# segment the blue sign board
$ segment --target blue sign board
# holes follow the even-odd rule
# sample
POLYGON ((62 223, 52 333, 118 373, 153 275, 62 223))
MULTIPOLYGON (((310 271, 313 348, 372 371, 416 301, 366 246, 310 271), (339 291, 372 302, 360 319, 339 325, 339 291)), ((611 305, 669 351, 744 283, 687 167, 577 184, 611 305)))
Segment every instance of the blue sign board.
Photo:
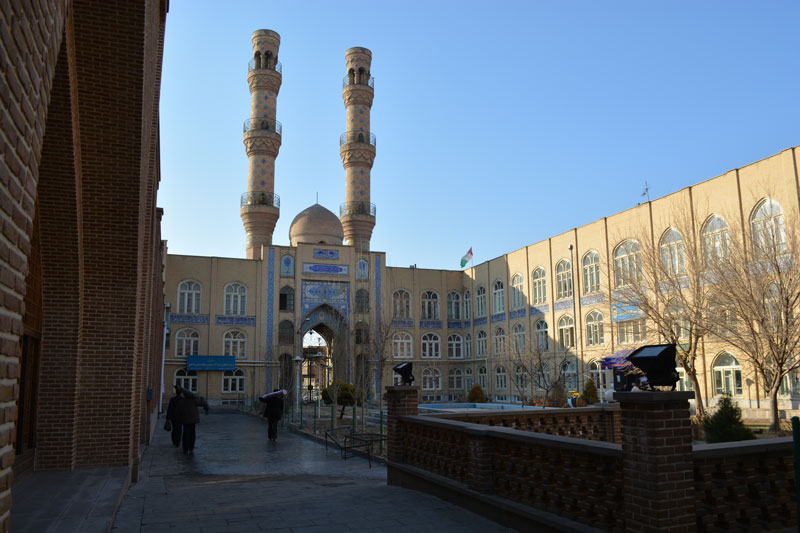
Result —
POLYGON ((235 356, 187 356, 187 370, 212 370, 221 371, 230 370, 232 371, 236 369, 235 360, 235 356))
POLYGON ((612 302, 611 307, 611 314, 612 322, 616 322, 637 319, 642 318, 643 314, 639 308, 636 305, 625 303, 612 302))
POLYGON ((345 265, 325 264, 303 263, 303 272, 311 274, 321 274, 344 275, 349 275, 349 267, 345 265))
POLYGON ((339 260, 339 250, 321 249, 313 249, 313 257, 316 259, 322 259, 339 260))

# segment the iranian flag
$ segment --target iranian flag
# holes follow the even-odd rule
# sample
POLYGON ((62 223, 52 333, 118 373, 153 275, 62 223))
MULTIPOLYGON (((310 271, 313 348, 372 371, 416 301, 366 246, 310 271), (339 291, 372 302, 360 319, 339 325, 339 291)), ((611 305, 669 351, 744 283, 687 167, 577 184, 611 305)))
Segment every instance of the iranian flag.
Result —
POLYGON ((473 256, 472 248, 470 248, 468 252, 463 256, 460 263, 462 268, 470 261, 472 260, 473 256))

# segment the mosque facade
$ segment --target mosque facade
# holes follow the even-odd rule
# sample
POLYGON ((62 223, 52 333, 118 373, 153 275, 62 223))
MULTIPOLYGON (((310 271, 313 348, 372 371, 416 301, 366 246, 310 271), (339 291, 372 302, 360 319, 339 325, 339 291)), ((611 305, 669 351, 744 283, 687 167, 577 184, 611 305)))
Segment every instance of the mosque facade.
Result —
MULTIPOLYGON (((795 146, 767 158, 462 270, 387 267, 385 253, 370 249, 370 239, 378 217, 370 196, 370 173, 377 149, 369 118, 374 92, 370 51, 364 48, 347 49, 343 93, 347 128, 340 138, 340 151, 345 173, 345 197, 338 216, 317 203, 297 215, 291 225, 289 245, 273 245, 272 233, 280 213, 280 199, 275 193, 274 163, 281 145, 281 127, 275 111, 281 80, 278 33, 262 29, 253 33, 253 55, 248 75, 251 97, 251 117, 244 125, 244 142, 249 163, 248 190, 241 196, 241 214, 247 236, 245 259, 166 255, 165 296, 169 309, 169 332, 165 350, 165 382, 175 381, 221 404, 279 388, 320 388, 335 378, 359 385, 376 398, 384 385, 398 382, 392 366, 411 361, 423 402, 463 401, 472 385, 479 382, 491 401, 518 403, 542 393, 520 363, 520 352, 538 351, 562 362, 565 389, 580 391, 589 377, 604 390, 612 386, 612 372, 602 365, 603 358, 661 340, 638 310, 619 301, 622 265, 631 264, 644 234, 656 248, 673 246, 676 213, 690 213, 694 229, 704 243, 729 238, 728 227, 746 227, 766 221, 779 225, 800 215, 799 153, 795 146), (327 346, 318 349, 302 348, 304 334, 313 330, 323 337, 327 346)), ((711 404, 722 394, 732 394, 746 411, 763 408, 765 392, 740 353, 709 335, 700 346, 698 374, 704 398, 711 404)), ((784 408, 791 409, 800 398, 798 376, 788 376, 781 396, 784 408)), ((682 389, 691 387, 680 368, 682 389)))

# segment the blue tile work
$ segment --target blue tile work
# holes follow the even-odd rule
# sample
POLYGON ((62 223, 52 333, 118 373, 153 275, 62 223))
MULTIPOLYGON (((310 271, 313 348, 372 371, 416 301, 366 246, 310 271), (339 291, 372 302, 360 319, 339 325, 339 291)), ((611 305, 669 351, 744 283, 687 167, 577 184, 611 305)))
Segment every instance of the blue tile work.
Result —
POLYGON ((301 288, 301 304, 302 316, 306 316, 311 310, 323 304, 327 304, 339 311, 346 320, 349 318, 350 288, 349 282, 327 281, 317 281, 303 280, 301 288))
POLYGON ((442 328, 442 320, 420 320, 419 327, 426 329, 438 329, 442 328))
POLYGON ((510 319, 514 319, 521 318, 525 317, 526 311, 524 308, 523 309, 519 309, 511 311, 510 314, 510 319))
POLYGON ((265 391, 269 391, 272 381, 272 376, 271 365, 273 357, 273 299, 274 293, 273 289, 274 281, 274 249, 270 247, 268 255, 267 297, 267 301, 266 354, 266 363, 265 391))
POLYGON ((506 317, 505 313, 496 313, 491 316, 491 322, 493 323, 505 321, 506 317))
POLYGON ((215 323, 218 325, 226 325, 249 326, 256 326, 256 317, 231 316, 219 315, 215 315, 215 323))
POLYGON ((345 275, 349 275, 349 266, 345 265, 322 264, 308 263, 303 263, 303 273, 318 274, 345 275))
MULTIPOLYGON (((382 336, 381 331, 381 268, 380 255, 375 255, 375 300, 376 310, 375 314, 376 318, 375 337, 377 342, 376 351, 376 368, 380 368, 379 363, 382 348, 380 344, 382 336)), ((375 373, 375 387, 378 394, 382 394, 381 389, 381 372, 377 371, 375 373)))
POLYGON ((369 266, 367 260, 361 259, 356 262, 356 279, 364 280, 368 279, 369 270, 369 266))
POLYGON ((316 259, 320 259, 339 260, 339 250, 319 249, 313 249, 313 257, 316 259))
POLYGON ((457 320, 449 320, 448 319, 447 324, 448 329, 458 329, 462 328, 462 322, 457 320))
POLYGON ((478 326, 487 324, 487 318, 485 317, 479 317, 474 320, 474 326, 478 326))
POLYGON ((557 311, 565 310, 569 310, 573 309, 573 298, 569 298, 571 299, 563 300, 554 303, 554 310, 557 311))
POLYGON ((284 255, 281 260, 281 264, 280 275, 284 277, 290 277, 294 276, 294 267, 295 263, 294 258, 290 255, 284 255))
POLYGON ((209 324, 209 315, 182 314, 170 314, 170 323, 181 324, 209 324))
POLYGON ((543 315, 549 312, 549 304, 541 304, 538 306, 530 306, 530 315, 532 316, 543 315))
POLYGON ((604 303, 606 301, 605 294, 601 293, 597 293, 595 294, 591 294, 580 298, 580 304, 582 307, 585 306, 604 303))
POLYGON ((467 328, 467 329, 471 327, 470 321, 469 320, 465 320, 463 323, 463 328, 467 328))
POLYGON ((411 320, 407 320, 393 319, 391 323, 392 327, 399 328, 413 328, 415 323, 411 320))
POLYGON ((642 318, 643 314, 639 308, 635 305, 627 303, 612 302, 611 307, 611 316, 612 322, 616 322, 637 319, 642 318))

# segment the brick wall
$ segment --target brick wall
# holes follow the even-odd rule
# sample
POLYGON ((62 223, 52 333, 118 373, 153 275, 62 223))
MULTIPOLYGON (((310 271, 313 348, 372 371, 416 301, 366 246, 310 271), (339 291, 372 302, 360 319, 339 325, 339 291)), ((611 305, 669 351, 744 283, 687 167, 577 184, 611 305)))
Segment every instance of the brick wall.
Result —
POLYGON ((0 3, 0 58, 4 75, 0 81, 0 135, 4 143, 0 166, 0 299, 0 520, 2 530, 9 530, 11 470, 24 310, 25 285, 35 215, 39 222, 41 280, 41 361, 38 379, 41 392, 37 416, 35 469, 40 470, 67 470, 80 467, 130 466, 134 477, 141 443, 148 441, 158 397, 163 313, 163 285, 161 277, 160 213, 155 206, 159 178, 158 109, 166 2, 157 0, 110 2, 103 0, 40 2, 13 0, 0 3))

